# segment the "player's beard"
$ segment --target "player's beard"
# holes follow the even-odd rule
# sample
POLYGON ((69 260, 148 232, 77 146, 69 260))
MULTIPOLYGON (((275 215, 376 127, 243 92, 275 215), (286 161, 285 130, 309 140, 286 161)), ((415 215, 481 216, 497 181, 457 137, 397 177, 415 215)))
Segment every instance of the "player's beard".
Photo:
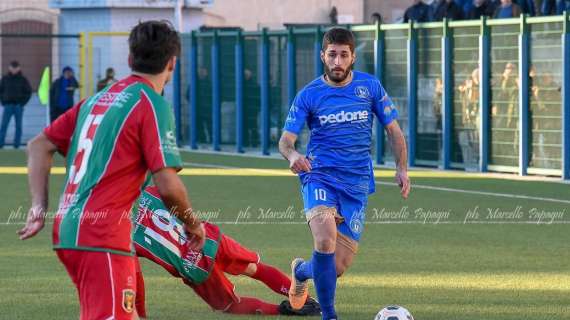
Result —
POLYGON ((325 72, 327 79, 335 83, 341 83, 346 80, 349 75, 351 71, 351 67, 349 67, 345 70, 341 68, 329 68, 329 67, 325 65, 325 72))

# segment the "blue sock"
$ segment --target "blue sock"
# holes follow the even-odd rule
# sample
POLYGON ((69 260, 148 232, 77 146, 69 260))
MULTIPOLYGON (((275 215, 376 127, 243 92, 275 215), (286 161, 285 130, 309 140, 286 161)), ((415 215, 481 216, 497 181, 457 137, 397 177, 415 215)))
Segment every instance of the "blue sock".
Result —
POLYGON ((335 257, 335 253, 327 254, 314 251, 312 261, 314 282, 318 299, 321 306, 323 320, 333 319, 337 318, 334 306, 335 302, 335 296, 337 277, 336 272, 335 257))
POLYGON ((308 279, 312 279, 313 277, 313 265, 312 260, 309 260, 302 263, 298 264, 296 268, 295 269, 295 278, 300 281, 304 281, 308 279))

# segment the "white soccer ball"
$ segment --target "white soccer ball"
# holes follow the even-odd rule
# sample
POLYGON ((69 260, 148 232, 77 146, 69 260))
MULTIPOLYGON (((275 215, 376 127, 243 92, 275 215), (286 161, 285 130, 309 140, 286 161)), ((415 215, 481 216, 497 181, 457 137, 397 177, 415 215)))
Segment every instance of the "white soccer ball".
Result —
POLYGON ((374 319, 375 320, 414 320, 413 316, 410 313, 406 308, 399 306, 395 305, 391 305, 386 307, 379 311, 379 312, 374 319))

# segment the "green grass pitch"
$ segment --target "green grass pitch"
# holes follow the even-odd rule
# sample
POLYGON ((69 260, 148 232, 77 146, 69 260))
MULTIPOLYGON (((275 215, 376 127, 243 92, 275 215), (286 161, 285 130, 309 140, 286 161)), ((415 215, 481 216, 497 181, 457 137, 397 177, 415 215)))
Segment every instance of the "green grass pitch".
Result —
MULTIPOLYGON (((549 320, 570 319, 570 186, 562 183, 500 179, 496 177, 429 171, 415 171, 412 176, 412 194, 407 201, 402 200, 396 187, 385 184, 393 182, 390 170, 380 170, 378 191, 370 197, 367 215, 367 224, 354 265, 338 282, 337 309, 342 319, 371 320, 380 308, 389 304, 404 305, 418 320, 507 320, 536 319, 549 320)), ((292 257, 310 257, 312 244, 309 231, 302 218, 298 179, 293 176, 274 175, 272 169, 286 169, 286 161, 194 153, 184 153, 183 157, 190 174, 182 176, 195 208, 220 223, 223 231, 261 254, 263 260, 287 271, 292 257), (258 168, 237 174, 221 170, 213 170, 215 166, 230 168, 258 168)), ((24 214, 29 204, 26 175, 0 173, 0 319, 78 319, 78 302, 75 289, 51 248, 51 225, 46 226, 40 235, 28 241, 18 241, 16 234, 23 218, 15 216, 19 207, 24 214)), ((146 283, 147 308, 150 319, 231 319, 228 315, 213 312, 181 282, 148 261, 142 260, 146 283)), ((254 296, 277 303, 283 300, 262 285, 244 277, 233 277, 238 294, 254 296)), ((1 151, 0 167, 25 166, 25 153, 16 151, 1 151)), ((64 175, 54 175, 50 182, 51 210, 56 205, 64 175)), ((267 319, 271 318, 242 316, 238 319, 267 319)), ((55 165, 63 165, 60 158, 55 165)))

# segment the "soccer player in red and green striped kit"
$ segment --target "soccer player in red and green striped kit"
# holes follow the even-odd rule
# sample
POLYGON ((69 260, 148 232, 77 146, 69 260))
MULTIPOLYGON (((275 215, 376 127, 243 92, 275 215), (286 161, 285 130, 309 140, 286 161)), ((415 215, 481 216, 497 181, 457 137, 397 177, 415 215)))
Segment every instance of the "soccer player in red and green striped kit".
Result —
POLYGON ((77 288, 80 302, 80 320, 109 319, 135 319, 136 281, 136 261, 132 239, 131 211, 149 172, 165 205, 182 221, 192 249, 199 250, 205 242, 205 227, 192 212, 184 185, 177 175, 182 166, 174 132, 174 119, 170 106, 160 95, 165 85, 171 78, 180 50, 180 39, 178 34, 167 22, 147 21, 135 26, 129 36, 129 54, 128 61, 132 74, 73 107, 32 140, 28 145, 28 171, 32 205, 24 228, 18 232, 21 239, 31 238, 43 228, 48 205, 48 181, 54 153, 58 152, 66 157, 66 179, 53 226, 53 244, 59 258, 77 288))
MULTIPOLYGON (((314 299, 308 298, 300 310, 293 310, 288 300, 284 300, 279 306, 253 297, 242 296, 235 293, 234 286, 225 274, 243 275, 261 282, 279 295, 288 296, 288 290, 291 284, 290 278, 277 268, 262 262, 259 254, 247 248, 221 231, 219 227, 213 223, 205 222, 206 240, 202 250, 194 250, 190 248, 180 220, 171 214, 163 203, 155 186, 147 186, 134 207, 134 242, 137 256, 146 258, 161 266, 173 276, 181 279, 187 285, 214 310, 232 314, 320 316, 320 306, 314 299)), ((146 317, 144 286, 144 279, 137 262, 137 286, 136 309, 140 317, 146 317)))

